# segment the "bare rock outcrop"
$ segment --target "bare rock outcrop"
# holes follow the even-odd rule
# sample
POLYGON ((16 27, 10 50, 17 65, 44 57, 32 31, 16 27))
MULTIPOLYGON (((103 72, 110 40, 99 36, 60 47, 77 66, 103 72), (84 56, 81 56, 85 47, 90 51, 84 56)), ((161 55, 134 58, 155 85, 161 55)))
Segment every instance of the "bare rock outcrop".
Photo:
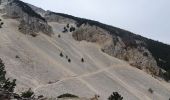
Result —
POLYGON ((115 34, 119 34, 117 33, 110 33, 107 31, 101 28, 94 25, 92 26, 88 24, 82 24, 73 34, 74 39, 79 40, 77 41, 87 40, 85 41, 96 43, 100 45, 102 51, 110 55, 124 60, 128 62, 132 65, 153 75, 159 75, 159 68, 157 65, 156 61, 150 52, 143 46, 140 44, 144 44, 144 42, 138 40, 134 41, 127 38, 128 39, 121 39, 123 38, 115 34))
POLYGON ((18 27, 19 31, 23 32, 21 33, 30 34, 34 34, 40 32, 42 32, 50 36, 54 33, 53 32, 51 26, 49 26, 47 22, 42 16, 38 14, 33 10, 32 9, 32 8, 25 3, 21 1, 17 0, 12 0, 10 1, 9 1, 5 7, 6 15, 4 16, 9 17, 14 19, 18 19, 16 20, 20 21, 20 25, 18 27))

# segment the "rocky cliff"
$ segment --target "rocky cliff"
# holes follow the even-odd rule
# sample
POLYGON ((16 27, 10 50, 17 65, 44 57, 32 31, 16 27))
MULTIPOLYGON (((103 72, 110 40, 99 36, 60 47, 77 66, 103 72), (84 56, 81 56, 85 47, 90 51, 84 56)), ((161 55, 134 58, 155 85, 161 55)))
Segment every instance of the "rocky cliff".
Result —
POLYGON ((152 55, 145 46, 142 46, 146 44, 143 41, 139 40, 135 40, 132 38, 127 36, 127 38, 123 39, 122 37, 117 35, 118 34, 120 34, 118 30, 113 33, 108 32, 108 31, 97 26, 93 25, 92 26, 88 24, 82 24, 74 33, 73 31, 73 36, 76 40, 80 41, 85 40, 89 42, 91 42, 99 44, 101 46, 101 50, 106 53, 110 55, 124 60, 128 62, 132 65, 151 74, 155 75, 159 75, 159 68, 157 65, 156 61, 152 55))
POLYGON ((18 30, 23 33, 28 34, 35 34, 39 32, 42 32, 50 36, 53 34, 52 28, 48 25, 47 21, 40 15, 35 12, 32 8, 25 3, 21 1, 17 0, 12 0, 10 1, 4 0, 3 3, 7 2, 5 6, 5 9, 4 9, 6 13, 5 17, 10 18, 17 19, 20 23, 19 27, 18 25, 18 30))

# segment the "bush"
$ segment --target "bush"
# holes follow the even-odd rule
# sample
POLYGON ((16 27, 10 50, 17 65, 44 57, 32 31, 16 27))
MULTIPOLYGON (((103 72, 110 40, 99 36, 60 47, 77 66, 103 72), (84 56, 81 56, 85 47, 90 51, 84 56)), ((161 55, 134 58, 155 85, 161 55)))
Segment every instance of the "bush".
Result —
POLYGON ((3 23, 5 22, 1 22, 1 25, 5 24, 3 23))
POLYGON ((69 28, 69 24, 68 23, 66 27, 69 28))
POLYGON ((109 100, 123 100, 123 97, 117 92, 113 92, 113 95, 112 93, 108 99, 109 100))
POLYGON ((68 59, 68 56, 66 54, 66 59, 68 59))
POLYGON ((63 33, 69 32, 68 31, 66 27, 64 27, 63 33))
POLYGON ((129 59, 126 55, 124 58, 125 61, 129 61, 129 59))
POLYGON ((1 59, 0 60, 0 85, 2 88, 2 85, 5 81, 6 80, 5 75, 6 75, 5 66, 1 59))
POLYGON ((63 57, 63 53, 61 51, 60 56, 63 57))
POLYGON ((68 98, 66 97, 71 98, 78 98, 78 96, 72 94, 66 93, 67 94, 63 94, 57 97, 58 98, 68 98))
POLYGON ((19 59, 20 58, 17 54, 15 57, 15 58, 19 59))
POLYGON ((153 92, 152 88, 149 88, 148 91, 148 93, 149 91, 152 95, 154 91, 153 92))
POLYGON ((148 57, 148 53, 146 52, 144 52, 143 55, 144 56, 148 57))
MULTIPOLYGON (((2 25, 5 23, 1 22, 0 24, 0 28, 2 28, 2 25)), ((1 19, 0 21, 2 21, 1 19)))
POLYGON ((70 57, 68 60, 69 64, 71 61, 70 57))
POLYGON ((169 81, 170 79, 170 70, 169 70, 164 73, 163 74, 163 78, 167 81, 169 81))
POLYGON ((84 62, 84 58, 83 59, 82 57, 81 62, 84 62))
POLYGON ((75 31, 75 27, 71 27, 70 30, 70 32, 74 32, 75 31))
POLYGON ((59 34, 58 37, 59 38, 62 36, 59 34))
POLYGON ((30 88, 29 90, 21 93, 21 97, 26 98, 31 98, 34 94, 34 93, 30 88))
POLYGON ((32 33, 30 34, 32 37, 36 37, 38 35, 36 33, 32 33))

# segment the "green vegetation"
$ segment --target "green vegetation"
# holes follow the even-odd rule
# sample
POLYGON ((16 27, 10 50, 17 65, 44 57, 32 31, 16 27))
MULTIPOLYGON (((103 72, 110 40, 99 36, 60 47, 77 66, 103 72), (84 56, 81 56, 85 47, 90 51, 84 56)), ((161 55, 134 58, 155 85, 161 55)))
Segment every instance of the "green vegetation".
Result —
POLYGON ((63 94, 57 97, 58 98, 80 98, 77 96, 72 94, 66 93, 67 94, 63 94))
POLYGON ((61 51, 60 56, 61 57, 63 57, 63 53, 61 51))
POLYGON ((69 32, 67 31, 74 32, 75 31, 75 27, 71 26, 71 28, 69 24, 68 24, 63 28, 63 30, 64 28, 63 33, 69 32))
POLYGON ((68 62, 71 63, 71 59, 69 57, 68 62))
POLYGON ((5 22, 1 22, 0 25, 2 26, 4 23, 5 22))
POLYGON ((16 85, 16 79, 15 79, 11 81, 10 81, 9 77, 7 80, 5 76, 6 75, 5 66, 1 59, 0 60, 0 89, 10 92, 13 92, 16 85))
POLYGON ((59 38, 62 36, 59 34, 58 37, 59 38))
POLYGON ((162 42, 155 41, 148 39, 146 40, 148 41, 146 41, 148 45, 147 47, 152 54, 156 60, 159 67, 160 67, 166 71, 166 73, 164 73, 164 77, 168 82, 170 79, 170 70, 169 72, 170 68, 170 46, 166 44, 160 43, 162 42))
POLYGON ((129 61, 129 59, 126 55, 124 58, 125 61, 129 61))
POLYGON ((21 97, 26 98, 30 98, 34 96, 34 92, 30 89, 29 90, 21 93, 21 97))
POLYGON ((167 81, 169 81, 170 79, 170 70, 169 70, 164 73, 163 74, 164 79, 167 81))
POLYGON ((123 97, 117 92, 113 92, 113 95, 112 93, 108 99, 109 100, 123 100, 123 97))
POLYGON ((5 22, 1 22, 3 20, 1 19, 0 19, 0 28, 2 28, 2 26, 4 23, 5 22))
POLYGON ((66 27, 64 27, 63 33, 69 32, 68 31, 66 27))
POLYGON ((81 58, 81 62, 84 62, 84 58, 81 58))
POLYGON ((152 88, 149 88, 148 91, 148 93, 149 91, 152 95, 153 93, 154 92, 152 88))
POLYGON ((75 31, 75 27, 72 26, 70 29, 70 32, 74 32, 75 31))
POLYGON ((6 75, 5 66, 2 60, 0 58, 0 88, 1 92, 0 94, 2 98, 1 99, 3 98, 3 100, 11 100, 8 98, 13 98, 19 100, 17 99, 22 100, 27 100, 27 99, 32 97, 33 98, 29 100, 34 100, 35 98, 33 97, 34 93, 30 88, 28 91, 24 92, 21 93, 21 96, 15 93, 14 94, 14 90, 16 85, 16 79, 15 79, 11 81, 10 81, 9 77, 7 80, 5 76, 6 75), (6 93, 8 93, 8 96, 7 94, 3 94, 3 92, 6 93), (21 99, 23 98, 28 98, 26 99, 21 99))
POLYGON ((68 23, 66 27, 69 28, 69 24, 68 23))
POLYGON ((36 37, 38 35, 36 33, 32 33, 30 34, 32 37, 36 37))
POLYGON ((66 59, 68 59, 68 56, 66 54, 66 59))

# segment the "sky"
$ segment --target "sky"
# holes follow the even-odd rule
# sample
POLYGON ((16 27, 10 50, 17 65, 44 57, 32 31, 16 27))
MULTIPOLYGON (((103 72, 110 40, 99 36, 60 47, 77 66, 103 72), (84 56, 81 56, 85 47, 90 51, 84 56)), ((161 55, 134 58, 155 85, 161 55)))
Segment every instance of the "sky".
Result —
POLYGON ((107 24, 124 29, 143 36, 169 44, 170 44, 170 0, 21 0, 23 1, 34 5, 42 8, 46 10, 50 10, 56 12, 68 14, 78 17, 90 19, 98 21, 107 24))

